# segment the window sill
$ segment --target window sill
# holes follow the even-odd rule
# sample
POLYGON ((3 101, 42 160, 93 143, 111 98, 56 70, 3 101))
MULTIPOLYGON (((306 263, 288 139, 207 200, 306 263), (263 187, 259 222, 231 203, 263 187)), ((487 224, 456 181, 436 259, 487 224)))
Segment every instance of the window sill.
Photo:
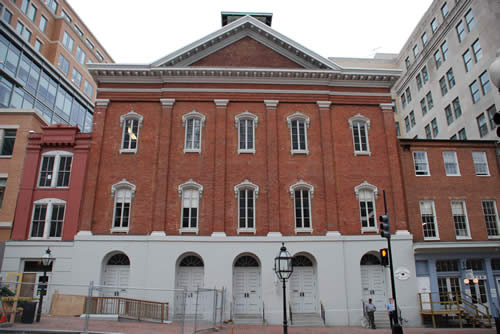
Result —
POLYGON ((255 148, 254 150, 238 150, 238 154, 255 154, 256 152, 255 148))
POLYGON ((447 175, 449 174, 445 175, 448 177, 458 177, 462 175, 459 174, 453 174, 447 175))
POLYGON ((137 149, 120 149, 120 154, 135 154, 137 153, 137 149))
POLYGON ((489 177, 492 175, 488 174, 476 174, 476 176, 481 177, 489 177))
POLYGON ((361 229, 361 233, 368 233, 373 232, 377 233, 379 232, 377 228, 375 227, 362 227, 361 229))
POLYGON ((488 239, 498 239, 496 240, 500 239, 500 235, 496 235, 498 236, 488 236, 488 239))
POLYGON ((456 236, 456 240, 470 240, 473 239, 469 236, 456 236))
POLYGON ((438 241, 440 240, 439 237, 424 237, 424 241, 438 241))
POLYGON ((354 151, 354 156, 371 156, 371 152, 367 151, 354 151))
POLYGON ((184 153, 201 153, 201 149, 194 150, 190 149, 184 149, 184 153))
POLYGON ((291 155, 309 155, 309 151, 307 150, 292 150, 291 153, 291 155))
POLYGON ((12 158, 12 155, 0 155, 0 159, 8 159, 12 158))
POLYGON ((198 234, 199 231, 198 228, 181 228, 179 231, 180 234, 187 233, 193 233, 198 234))
POLYGON ((62 240, 62 237, 29 237, 29 240, 62 240))
POLYGON ((296 228, 295 231, 295 233, 312 233, 313 231, 313 229, 311 228, 296 228))
POLYGON ((420 177, 424 177, 431 176, 430 173, 428 174, 415 174, 415 176, 420 177))
POLYGON ((251 233, 256 234, 256 230, 255 228, 251 229, 245 229, 241 228, 243 229, 238 229, 237 232, 238 234, 243 233, 251 233))
POLYGON ((123 232, 127 233, 129 232, 129 228, 128 227, 124 228, 125 227, 117 228, 119 227, 115 227, 110 229, 111 233, 123 233, 123 232))

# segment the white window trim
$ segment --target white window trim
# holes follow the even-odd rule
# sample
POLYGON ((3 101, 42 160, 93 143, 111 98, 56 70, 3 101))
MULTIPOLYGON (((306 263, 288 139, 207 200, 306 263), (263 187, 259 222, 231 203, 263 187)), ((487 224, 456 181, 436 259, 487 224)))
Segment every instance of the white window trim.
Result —
POLYGON ((360 221, 361 229, 361 233, 368 232, 378 232, 378 228, 376 210, 376 201, 378 198, 378 191, 377 187, 371 184, 369 184, 365 179, 365 181, 354 188, 357 201, 358 201, 358 209, 360 221), (361 223, 361 219, 360 200, 359 196, 361 190, 368 190, 372 192, 373 193, 374 201, 373 205, 374 211, 375 222, 375 226, 373 227, 367 226, 369 227, 363 227, 361 223))
POLYGON ((456 234, 456 230, 455 223, 453 217, 453 210, 452 212, 451 210, 452 216, 453 227, 455 232, 455 236, 457 240, 468 240, 472 239, 471 233, 470 231, 470 227, 467 210, 465 200, 451 200, 450 203, 450 209, 452 210, 452 202, 461 202, 464 212, 466 228, 467 232, 467 236, 457 236, 456 234))
POLYGON ((312 200, 314 197, 314 186, 310 185, 301 179, 296 183, 291 185, 289 189, 291 198, 293 202, 294 218, 293 225, 296 233, 299 232, 304 232, 311 233, 313 232, 312 209, 312 200), (311 227, 307 228, 299 228, 296 226, 295 203, 295 190, 302 190, 306 189, 309 193, 309 219, 311 227))
POLYGON ((420 177, 424 177, 431 176, 429 162, 428 163, 427 151, 412 151, 412 155, 414 163, 413 167, 415 175, 415 176, 420 177), (418 175, 417 173, 415 157, 415 152, 421 152, 425 153, 425 157, 427 166, 427 174, 423 175, 418 175))
POLYGON ((111 227, 110 232, 128 232, 131 224, 132 214, 131 216, 132 210, 132 202, 135 196, 136 190, 136 186, 125 179, 123 179, 117 183, 112 185, 111 189, 111 193, 113 200, 113 218, 111 223, 111 227), (129 190, 131 194, 129 214, 129 219, 127 227, 116 227, 114 226, 116 210, 116 195, 115 197, 117 191, 123 189, 129 190))
POLYGON ((479 177, 490 177, 491 175, 489 170, 489 166, 486 152, 482 151, 474 151, 472 152, 474 168, 475 172, 475 175, 479 177), (475 160, 474 162, 474 157, 473 153, 482 153, 483 157, 484 155, 486 165, 487 173, 487 174, 482 175, 478 175, 476 169, 475 164, 476 166, 475 160))
POLYGON ((239 114, 235 116, 235 126, 238 130, 237 144, 238 150, 238 154, 244 153, 242 154, 248 153, 255 154, 256 152, 256 148, 255 150, 256 145, 255 130, 258 126, 258 116, 254 115, 246 110, 244 112, 239 114), (241 149, 239 140, 240 138, 240 128, 239 124, 240 120, 251 120, 253 121, 253 125, 252 129, 253 133, 253 149, 241 149))
POLYGON ((456 151, 443 151, 442 153, 444 168, 445 166, 445 172, 446 176, 461 176, 458 160, 456 151), (453 153, 454 155, 454 161, 456 164, 457 169, 457 173, 455 174, 448 174, 447 170, 446 169, 445 153, 453 153))
POLYGON ((199 234, 199 223, 201 200, 203 192, 203 186, 192 179, 189 179, 188 181, 178 186, 178 195, 181 199, 181 203, 180 207, 181 211, 180 216, 180 225, 179 232, 180 234, 185 233, 194 233, 199 234), (197 224, 196 228, 182 228, 183 210, 183 190, 193 189, 199 191, 199 200, 197 214, 197 224))
POLYGON ((288 116, 287 119, 288 128, 290 129, 290 145, 291 155, 298 154, 304 154, 309 155, 308 142, 308 132, 307 130, 310 126, 310 118, 306 115, 297 111, 297 112, 293 114, 288 116), (305 150, 294 150, 293 148, 292 127, 292 121, 294 121, 295 120, 301 120, 305 122, 305 150))
POLYGON ((422 231, 424 240, 440 240, 439 234, 439 230, 437 221, 437 217, 434 200, 420 200, 419 202, 420 222, 422 222, 422 218, 421 203, 424 202, 431 202, 432 206, 433 213, 434 217, 434 223, 435 227, 436 235, 435 237, 425 237, 423 230, 423 226, 422 229, 422 231))
POLYGON ((65 218, 66 218, 67 208, 67 204, 64 200, 56 198, 45 198, 33 202, 32 210, 32 214, 30 223, 29 240, 61 240, 63 235, 65 218), (35 204, 47 204, 47 209, 45 219, 43 237, 31 237, 32 233, 33 225, 33 221, 35 210, 35 204), (59 204, 64 204, 65 208, 64 207, 63 227, 61 231, 61 237, 49 237, 50 231, 50 226, 52 215, 53 209, 53 205, 57 205, 59 204))
POLYGON ((500 223, 496 201, 495 199, 484 199, 482 200, 481 201, 481 209, 483 212, 483 220, 485 219, 483 205, 482 203, 486 201, 492 201, 496 216, 496 220, 497 230, 499 231, 499 235, 495 236, 489 236, 488 234, 488 239, 500 239, 500 223))
POLYGON ((120 115, 120 126, 123 130, 122 131, 122 136, 119 138, 121 139, 120 144, 120 154, 125 153, 132 153, 136 154, 137 152, 138 147, 139 143, 140 129, 142 126, 144 117, 133 110, 131 110, 131 111, 124 115, 120 115), (123 139, 127 130, 125 126, 127 120, 136 120, 138 123, 136 146, 135 148, 131 149, 130 148, 126 149, 122 148, 123 143, 123 139))
POLYGON ((202 133, 203 133, 202 129, 204 128, 205 124, 206 117, 202 114, 198 112, 194 110, 182 116, 182 122, 184 129, 185 127, 184 149, 184 153, 190 153, 192 152, 197 153, 201 153, 202 139, 202 133), (195 118, 196 118, 200 120, 200 144, 198 149, 187 149, 186 147, 187 131, 186 125, 188 120, 195 118))
POLYGON ((234 187, 234 192, 237 203, 238 216, 237 225, 237 233, 244 232, 250 232, 256 234, 256 200, 258 199, 259 187, 251 182, 247 178, 241 183, 234 187), (253 190, 254 194, 253 199, 253 207, 254 211, 253 228, 241 228, 239 224, 240 220, 239 194, 240 190, 244 190, 245 189, 249 189, 253 190))
MULTIPOLYGON (((4 136, 4 130, 8 130, 15 129, 15 130, 19 129, 19 125, 0 125, 0 148, 4 147, 3 146, 4 136)), ((0 155, 0 159, 8 158, 12 158, 12 155, 0 155)), ((16 140, 18 134, 16 130, 16 140)), ((14 147, 15 149, 15 146, 14 147)), ((13 152, 14 154, 14 151, 13 152)))
POLYGON ((38 173, 37 188, 69 188, 71 184, 72 166, 74 161, 74 157, 72 152, 59 150, 57 151, 51 151, 43 153, 40 162, 39 172, 38 173), (57 175, 59 171, 60 165, 60 159, 64 156, 71 156, 70 178, 69 181, 68 186, 56 186, 57 180, 57 175), (49 156, 55 156, 54 162, 54 166, 52 172, 52 178, 50 186, 39 186, 40 182, 43 163, 43 158, 49 156))
POLYGON ((348 120, 350 129, 351 129, 353 141, 354 151, 354 156, 363 155, 367 155, 371 156, 369 141, 369 137, 368 135, 370 127, 370 120, 362 115, 358 113, 358 114, 352 117, 348 120), (358 151, 355 149, 356 145, 354 133, 354 128, 353 126, 354 122, 363 122, 366 128, 366 141, 367 149, 366 151, 362 150, 358 150, 358 151))

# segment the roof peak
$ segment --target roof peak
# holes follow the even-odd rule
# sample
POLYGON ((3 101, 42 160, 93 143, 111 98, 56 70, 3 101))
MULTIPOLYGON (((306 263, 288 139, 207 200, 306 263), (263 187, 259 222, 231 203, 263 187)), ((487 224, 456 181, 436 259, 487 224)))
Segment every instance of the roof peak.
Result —
POLYGON ((262 12, 234 12, 224 11, 222 12, 221 13, 221 21, 222 27, 223 27, 241 18, 246 16, 250 16, 256 19, 269 26, 271 26, 272 22, 272 18, 273 14, 272 13, 262 12))

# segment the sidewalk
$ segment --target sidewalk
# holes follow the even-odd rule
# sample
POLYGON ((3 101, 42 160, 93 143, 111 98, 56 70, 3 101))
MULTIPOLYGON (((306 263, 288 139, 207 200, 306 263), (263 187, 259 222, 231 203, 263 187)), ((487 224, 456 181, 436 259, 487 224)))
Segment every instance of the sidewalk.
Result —
MULTIPOLYGON (((165 324, 160 324, 144 322, 91 320, 89 323, 89 331, 97 332, 116 333, 143 334, 180 334, 180 329, 179 324, 175 323, 165 324)), ((42 329, 59 330, 74 330, 81 331, 84 327, 84 320, 77 317, 57 317, 48 315, 44 315, 39 323, 28 324, 16 323, 11 328, 17 330, 24 329, 28 330, 33 329, 38 330, 42 329)), ((353 334, 357 333, 372 334, 391 334, 391 329, 381 329, 373 330, 360 327, 338 327, 316 328, 297 328, 289 327, 287 331, 291 334, 353 334)), ((266 326, 234 325, 229 324, 216 332, 224 334, 280 334, 284 332, 282 326, 270 325, 266 326)), ((475 334, 496 334, 496 328, 486 329, 465 328, 467 329, 449 328, 436 329, 428 328, 404 328, 404 334, 466 334, 470 333, 475 334)), ((185 334, 192 333, 192 328, 186 325, 184 329, 185 334)), ((213 333, 212 329, 200 333, 213 333)))

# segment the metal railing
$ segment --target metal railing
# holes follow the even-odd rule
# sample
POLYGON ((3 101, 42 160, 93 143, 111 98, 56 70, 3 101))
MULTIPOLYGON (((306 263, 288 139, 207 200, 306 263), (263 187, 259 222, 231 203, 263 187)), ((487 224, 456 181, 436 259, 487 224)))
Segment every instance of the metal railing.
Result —
POLYGON ((293 316, 291 303, 289 303, 289 311, 290 325, 293 325, 293 316))
POLYGON ((323 321, 323 325, 326 325, 326 314, 324 306, 322 302, 320 300, 321 316, 321 317, 323 321))

